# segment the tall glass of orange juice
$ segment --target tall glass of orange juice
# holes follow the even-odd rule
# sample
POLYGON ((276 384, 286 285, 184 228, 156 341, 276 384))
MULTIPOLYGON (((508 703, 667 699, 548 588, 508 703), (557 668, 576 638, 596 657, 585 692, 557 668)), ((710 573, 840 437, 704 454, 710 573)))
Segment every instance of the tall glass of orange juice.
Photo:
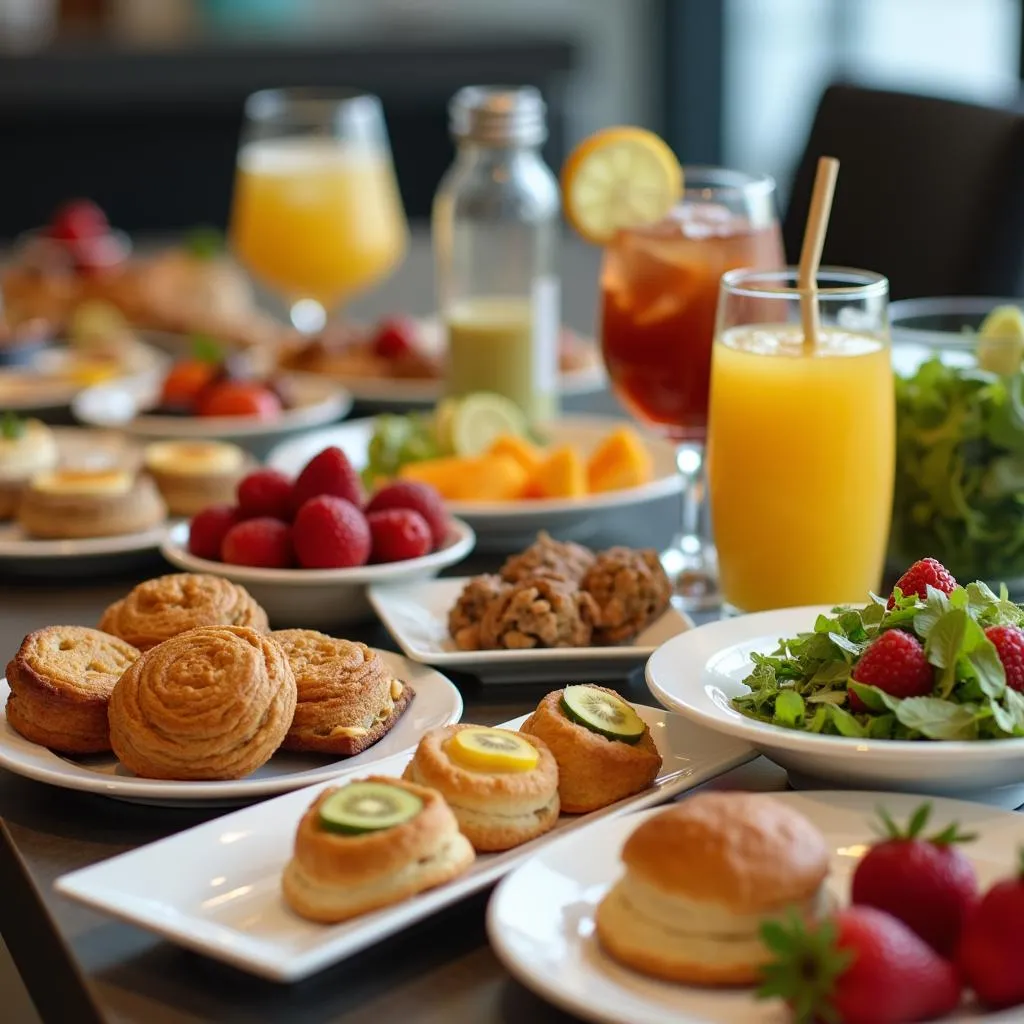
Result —
POLYGON ((238 153, 230 232, 234 252, 257 279, 283 296, 291 306, 293 322, 302 330, 316 330, 322 325, 326 312, 379 282, 393 270, 406 251, 408 228, 396 183, 381 105, 376 96, 354 93, 329 93, 308 89, 285 89, 257 92, 247 99, 243 135, 238 153))
POLYGON ((883 276, 864 271, 823 268, 818 273, 820 328, 815 344, 804 345, 796 269, 781 271, 730 271, 722 278, 713 351, 709 416, 708 471, 712 520, 719 558, 720 583, 726 610, 748 612, 791 606, 861 602, 881 584, 891 513, 895 458, 895 401, 888 328, 888 283, 883 276))

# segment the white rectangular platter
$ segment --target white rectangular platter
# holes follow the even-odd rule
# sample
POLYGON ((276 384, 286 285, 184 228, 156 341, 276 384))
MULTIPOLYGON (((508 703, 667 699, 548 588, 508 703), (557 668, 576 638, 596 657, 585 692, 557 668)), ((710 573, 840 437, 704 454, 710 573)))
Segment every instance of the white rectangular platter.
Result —
MULTIPOLYGON (((650 726, 665 763, 652 788, 587 816, 563 816, 552 832, 508 852, 482 855, 464 875, 442 886, 401 903, 338 925, 326 926, 304 920, 289 910, 280 893, 280 874, 291 854, 297 822, 325 784, 309 787, 227 815, 175 835, 57 879, 55 889, 62 894, 115 917, 157 933, 175 943, 273 981, 294 982, 339 961, 492 884, 551 839, 603 819, 658 804, 755 757, 752 747, 705 730, 670 712, 637 705, 638 712, 650 726)), ((412 755, 406 752, 379 762, 366 774, 399 776, 412 755)), ((502 726, 517 730, 525 715, 502 726)))

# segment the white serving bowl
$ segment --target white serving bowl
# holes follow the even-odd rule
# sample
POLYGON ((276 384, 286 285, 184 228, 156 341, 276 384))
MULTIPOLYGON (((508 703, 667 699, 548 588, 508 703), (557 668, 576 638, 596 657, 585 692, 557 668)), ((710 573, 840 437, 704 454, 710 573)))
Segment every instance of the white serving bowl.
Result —
POLYGON ((188 551, 189 523, 179 523, 169 529, 160 550, 166 560, 184 571, 217 575, 242 585, 265 610, 275 628, 291 626, 325 629, 369 619, 373 613, 367 597, 367 587, 375 583, 420 581, 434 577, 442 570, 462 560, 474 549, 475 535, 471 526, 452 517, 446 542, 440 549, 420 558, 398 562, 337 569, 269 569, 225 564, 196 557, 188 551))
POLYGON ((811 631, 818 614, 830 612, 828 607, 803 607, 753 614, 707 624, 669 639, 649 658, 645 674, 650 691, 663 705, 721 733, 745 740, 787 771, 794 786, 827 784, 831 787, 909 792, 975 800, 1015 808, 1024 804, 1024 738, 980 741, 906 741, 858 739, 808 733, 750 719, 731 707, 730 699, 749 691, 742 681, 752 669, 751 652, 771 654, 781 638, 811 631))

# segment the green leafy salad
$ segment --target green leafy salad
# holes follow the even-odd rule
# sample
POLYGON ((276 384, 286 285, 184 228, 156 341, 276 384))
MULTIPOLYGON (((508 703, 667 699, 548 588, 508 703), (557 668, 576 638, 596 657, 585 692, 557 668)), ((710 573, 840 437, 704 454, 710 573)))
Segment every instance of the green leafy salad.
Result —
POLYGON ((838 608, 818 618, 812 631, 781 641, 772 655, 753 654, 754 670, 743 680, 751 692, 732 699, 732 706, 748 717, 791 729, 856 738, 911 740, 967 740, 1024 737, 1024 693, 1008 687, 1004 667, 996 647, 984 632, 989 626, 1024 626, 1024 609, 1009 600, 1005 586, 997 596, 986 584, 978 582, 956 587, 947 595, 929 586, 926 600, 894 590, 894 607, 887 610, 887 599, 875 596, 864 608, 838 608), (875 639, 892 628, 910 632, 920 641, 935 679, 931 695, 900 698, 853 680, 859 659, 875 639), (867 711, 851 710, 849 693, 854 692, 867 711))

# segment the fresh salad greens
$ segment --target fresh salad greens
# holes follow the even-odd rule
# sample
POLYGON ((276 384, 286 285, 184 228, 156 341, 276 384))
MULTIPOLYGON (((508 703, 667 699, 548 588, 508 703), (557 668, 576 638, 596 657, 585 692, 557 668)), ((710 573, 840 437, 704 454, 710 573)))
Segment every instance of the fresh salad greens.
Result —
POLYGON ((1024 626, 1024 609, 1010 601, 1004 586, 997 596, 985 583, 975 582, 945 594, 929 586, 926 601, 895 591, 894 608, 886 610, 887 599, 875 596, 864 608, 838 608, 818 618, 812 631, 781 641, 772 655, 753 654, 754 670, 743 680, 751 692, 732 699, 732 706, 748 717, 792 729, 854 738, 956 740, 1024 738, 1024 694, 1008 687, 1000 657, 983 630, 994 625, 1024 626), (932 695, 900 699, 851 679, 859 657, 881 632, 897 628, 911 631, 920 640, 936 677, 932 695), (852 688, 870 711, 859 713, 850 710, 848 693, 852 688))
POLYGON ((433 414, 384 414, 377 416, 374 422, 374 431, 368 446, 367 463, 362 475, 366 485, 371 488, 378 482, 395 476, 403 465, 444 455, 435 427, 433 414))

